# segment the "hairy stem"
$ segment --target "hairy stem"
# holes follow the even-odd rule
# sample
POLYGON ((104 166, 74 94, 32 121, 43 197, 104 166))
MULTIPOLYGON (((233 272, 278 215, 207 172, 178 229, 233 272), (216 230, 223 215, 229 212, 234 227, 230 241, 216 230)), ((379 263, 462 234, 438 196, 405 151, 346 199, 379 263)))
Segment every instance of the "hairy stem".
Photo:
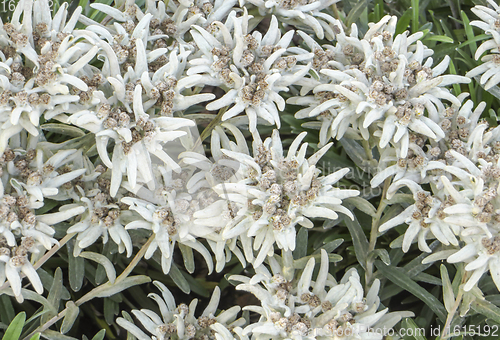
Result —
MULTIPOLYGON (((384 183, 382 195, 375 215, 372 219, 372 223, 371 227, 369 244, 368 257, 372 251, 375 250, 378 234, 378 230, 381 218, 384 211, 387 206, 386 200, 385 198, 386 194, 391 182, 390 178, 387 178, 384 183)), ((372 280, 373 272, 373 259, 369 259, 367 262, 367 268, 365 276, 366 286, 368 287, 372 280)))

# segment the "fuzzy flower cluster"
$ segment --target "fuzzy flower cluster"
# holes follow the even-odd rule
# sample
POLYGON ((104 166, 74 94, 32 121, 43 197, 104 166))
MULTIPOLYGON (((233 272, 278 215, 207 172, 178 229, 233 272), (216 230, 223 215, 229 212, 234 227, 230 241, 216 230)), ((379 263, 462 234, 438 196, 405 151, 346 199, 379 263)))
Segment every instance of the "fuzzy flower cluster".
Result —
POLYGON ((403 317, 413 316, 412 312, 395 312, 389 313, 387 308, 379 310, 380 304, 378 293, 380 286, 380 280, 375 280, 365 296, 358 272, 354 268, 347 271, 342 279, 338 283, 329 273, 329 262, 327 252, 322 249, 319 272, 313 281, 313 273, 315 265, 314 258, 309 259, 300 276, 284 273, 284 267, 278 262, 284 258, 272 257, 269 262, 271 271, 262 266, 257 269, 254 277, 250 278, 238 275, 232 276, 231 280, 242 282, 236 289, 252 292, 261 302, 261 306, 248 306, 243 308, 260 314, 258 322, 251 324, 244 328, 243 335, 252 334, 252 339, 382 339, 386 335, 380 330, 392 328, 403 317))
POLYGON ((380 309, 380 300, 378 296, 381 281, 375 280, 365 296, 357 270, 350 269, 338 283, 329 272, 329 262, 327 252, 322 249, 319 272, 313 281, 315 262, 314 258, 310 258, 299 276, 283 263, 284 258, 276 256, 268 258, 271 271, 265 266, 258 267, 254 276, 233 275, 229 279, 235 282, 240 282, 235 289, 250 292, 260 300, 261 306, 247 306, 243 309, 259 314, 259 320, 250 324, 243 318, 235 319, 240 307, 236 306, 215 315, 220 296, 220 290, 216 287, 208 305, 200 317, 195 318, 196 299, 188 306, 182 303, 176 307, 173 295, 159 282, 154 283, 162 292, 163 299, 153 292, 149 296, 156 301, 161 312, 161 317, 149 310, 133 310, 132 312, 145 329, 153 335, 149 336, 129 320, 118 318, 117 323, 140 340, 162 340, 170 338, 189 339, 245 340, 252 339, 372 339, 381 340, 384 336, 383 331, 391 328, 403 318, 413 316, 412 312, 396 312, 388 313, 388 308, 380 309))
POLYGON ((339 139, 348 156, 378 170, 371 179, 373 189, 384 184, 387 202, 396 195, 406 199, 402 213, 385 219, 378 229, 382 234, 403 223, 409 227, 394 243, 407 252, 415 241, 423 252, 433 253, 428 241, 437 239, 443 246, 425 261, 446 259, 451 263, 464 262, 469 276, 464 290, 471 290, 487 270, 500 290, 500 127, 491 129, 479 118, 487 104, 466 100, 467 94, 453 95, 449 85, 467 83, 477 75, 487 90, 499 83, 500 7, 490 0, 493 9, 478 5, 472 9, 481 20, 471 23, 493 37, 477 50, 477 58, 487 51, 482 64, 464 76, 446 74, 451 58, 434 63, 431 50, 422 43, 423 32, 396 34, 397 17, 386 16, 361 35, 355 24, 348 29, 337 18, 335 0, 146 0, 142 7, 131 0, 116 1, 114 6, 96 2, 70 12, 65 2, 52 14, 48 0, 19 0, 9 22, 0 24, 0 289, 22 301, 25 276, 39 295, 45 290, 37 271, 47 250, 74 237, 73 258, 108 245, 110 252, 132 257, 135 247, 144 244, 144 258, 158 262, 165 274, 170 274, 179 253, 188 272, 195 271, 195 256, 202 255, 207 273, 221 272, 234 255, 243 266, 252 265, 255 277, 233 276, 240 289, 256 295, 262 304, 246 308, 259 314, 259 321, 249 324, 237 318, 238 306, 217 314, 220 291, 216 289, 206 310, 195 318, 196 303, 176 305, 172 294, 162 283, 155 283, 163 295, 151 294, 162 316, 145 309, 133 311, 143 330, 127 317, 116 322, 139 339, 233 340, 343 338, 349 333, 363 334, 361 338, 380 339, 369 329, 390 328, 409 313, 392 313, 380 308, 380 281, 366 282, 369 289, 365 296, 357 270, 349 269, 338 283, 329 273, 328 255, 322 250, 318 276, 313 279, 315 260, 311 258, 298 278, 284 261, 297 248, 297 228, 313 228, 318 218, 340 224, 355 219, 350 203, 364 201, 368 197, 355 190, 341 188, 349 168, 323 174, 318 161, 330 158, 332 147, 339 139), (319 147, 312 153, 305 142, 315 135, 281 128, 292 112, 305 126, 319 130, 319 147), (285 255, 280 259, 274 254, 279 249, 285 255), (330 44, 319 44, 325 37, 330 44))

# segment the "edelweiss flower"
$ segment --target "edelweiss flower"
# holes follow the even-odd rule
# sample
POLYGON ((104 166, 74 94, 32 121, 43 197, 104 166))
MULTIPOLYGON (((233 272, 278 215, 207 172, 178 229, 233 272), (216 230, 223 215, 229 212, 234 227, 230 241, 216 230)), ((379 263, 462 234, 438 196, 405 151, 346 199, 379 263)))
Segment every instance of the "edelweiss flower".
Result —
POLYGON ((260 321, 245 327, 243 335, 252 333, 255 338, 280 339, 349 339, 382 339, 384 335, 382 331, 383 327, 391 328, 404 316, 413 316, 411 312, 400 312, 388 313, 388 308, 378 311, 380 303, 378 293, 380 286, 380 281, 376 278, 365 298, 358 273, 355 269, 348 270, 339 283, 328 273, 328 256, 325 250, 321 250, 321 266, 315 281, 313 281, 313 273, 315 262, 314 257, 309 260, 300 277, 291 276, 287 280, 282 273, 283 269, 274 257, 270 257, 270 265, 273 270, 272 274, 263 266, 256 269, 256 274, 252 279, 239 275, 231 276, 231 280, 244 282, 237 286, 237 290, 243 290, 253 293, 261 302, 262 306, 248 306, 243 308, 260 314, 260 321))
MULTIPOLYGON (((342 43, 348 43, 342 49, 343 53, 353 54, 362 47, 364 54, 364 61, 338 70, 324 69, 320 72, 334 80, 331 84, 320 84, 314 88, 319 106, 307 111, 310 117, 321 115, 332 116, 327 119, 323 118, 323 124, 331 124, 329 136, 341 138, 350 126, 366 140, 372 135, 379 137, 379 146, 384 149, 391 141, 400 151, 400 157, 407 157, 410 135, 410 131, 421 134, 437 141, 445 136, 438 124, 440 112, 445 109, 440 100, 447 100, 456 105, 461 104, 444 86, 459 82, 470 82, 469 78, 452 75, 440 75, 447 69, 449 61, 448 57, 432 69, 432 59, 427 57, 433 53, 418 40, 422 35, 421 31, 408 37, 407 32, 394 37, 397 18, 386 16, 378 23, 372 24, 363 39, 357 41, 351 37, 342 39, 342 43), (428 116, 423 114, 427 110, 428 116)), ((295 98, 294 103, 306 103, 295 98)), ((312 108, 312 101, 308 103, 312 108)), ((346 61, 352 62, 353 58, 346 61)))
POLYGON ((286 158, 283 152, 283 148, 278 131, 274 130, 272 137, 262 142, 258 133, 254 133, 253 158, 249 154, 222 149, 225 155, 238 161, 241 165, 236 174, 239 181, 235 183, 221 183, 214 188, 221 197, 226 197, 240 208, 237 213, 239 221, 226 227, 222 235, 226 240, 240 236, 243 243, 246 258, 257 268, 273 249, 274 242, 280 249, 291 250, 295 249, 295 224, 310 228, 314 225, 308 218, 320 217, 334 219, 338 217, 337 212, 341 212, 353 219, 352 213, 342 205, 342 199, 359 195, 358 190, 342 190, 331 186, 337 182, 347 173, 349 169, 343 169, 325 177, 319 176, 320 171, 314 166, 329 148, 331 144, 324 147, 308 159, 305 158, 307 144, 299 145, 307 133, 301 133, 290 146, 286 158), (254 237, 253 246, 255 250, 261 249, 254 262, 247 237, 254 237))
POLYGON ((463 238, 467 244, 464 247, 448 257, 447 261, 450 263, 466 262, 465 270, 473 273, 468 279, 463 289, 467 291, 471 290, 485 273, 489 270, 492 278, 499 291, 500 289, 500 259, 499 255, 500 245, 500 238, 499 234, 495 232, 495 234, 490 236, 478 235, 467 236, 463 238))
MULTIPOLYGON (((138 213, 142 217, 132 221, 126 225, 126 229, 144 229, 151 230, 155 237, 145 254, 145 258, 151 258, 155 252, 159 248, 162 254, 161 259, 162 268, 165 273, 170 272, 174 249, 177 243, 180 247, 193 249, 199 252, 204 258, 207 264, 209 273, 213 270, 213 263, 211 255, 206 247, 196 238, 211 239, 214 232, 215 226, 195 223, 194 214, 210 205, 217 199, 217 195, 211 190, 203 190, 190 194, 183 191, 185 182, 180 178, 178 179, 184 183, 176 183, 173 177, 165 179, 165 186, 154 193, 143 190, 136 193, 140 197, 155 197, 154 201, 137 198, 125 197, 121 199, 122 203, 129 205, 129 209, 138 213), (173 182, 175 183, 175 188, 170 189, 165 187, 173 182)), ((167 176, 171 176, 171 172, 165 171, 167 176)), ((186 169, 185 176, 189 173, 186 169)))
POLYGON ((186 340, 194 338, 208 340, 215 340, 216 336, 209 326, 217 324, 222 327, 236 331, 246 323, 243 318, 235 319, 240 309, 238 305, 227 310, 216 313, 220 298, 220 289, 216 286, 208 305, 199 317, 195 317, 195 311, 198 300, 194 299, 189 305, 182 303, 176 306, 174 297, 165 285, 158 281, 154 281, 155 286, 161 290, 162 297, 155 293, 151 293, 147 295, 157 303, 161 313, 161 317, 150 310, 144 309, 131 311, 147 331, 147 332, 153 335, 148 335, 131 322, 123 318, 119 318, 116 320, 118 324, 140 340, 166 340, 173 337, 180 340, 186 340))
POLYGON ((466 77, 475 77, 481 75, 479 82, 487 90, 498 84, 500 81, 500 76, 498 72, 500 69, 500 53, 499 49, 500 43, 500 6, 492 0, 488 0, 488 2, 494 9, 478 5, 470 9, 483 21, 475 20, 470 23, 470 24, 483 30, 487 34, 492 36, 492 39, 483 42, 476 51, 475 56, 475 60, 479 59, 484 52, 488 51, 492 53, 484 56, 482 59, 483 63, 466 73, 466 77))
POLYGON ((0 51, 2 51, 0 58, 0 117, 0 154, 4 151, 10 138, 24 129, 34 136, 39 134, 38 128, 40 119, 46 112, 52 117, 69 107, 69 104, 78 101, 80 97, 70 94, 70 90, 88 91, 88 86, 79 77, 83 68, 87 67, 87 63, 96 55, 98 48, 72 34, 81 10, 77 10, 66 24, 67 5, 62 5, 53 20, 47 0, 21 0, 16 7, 11 21, 0 27, 0 51))
POLYGON ((340 0, 240 0, 241 7, 248 3, 252 4, 257 7, 261 15, 265 16, 270 13, 278 17, 280 21, 299 28, 310 31, 312 29, 319 39, 333 40, 336 34, 330 25, 336 20, 331 16, 323 11, 340 0))
MULTIPOLYGON (((432 195, 410 180, 404 179, 393 183, 398 187, 405 185, 412 190, 415 202, 398 215, 383 224, 379 227, 379 231, 383 232, 404 223, 408 224, 408 228, 405 233, 402 244, 402 250, 406 253, 417 236, 419 249, 426 252, 432 252, 426 241, 429 232, 442 243, 446 245, 453 245, 458 246, 458 241, 456 235, 460 234, 461 229, 448 221, 445 213, 447 207, 451 206, 452 202, 444 199, 443 195, 432 195)), ((391 188, 393 193, 397 188, 391 188)))
POLYGON ((43 294, 43 287, 39 278, 30 261, 29 254, 36 253, 40 253, 40 248, 50 249, 53 245, 59 243, 53 237, 55 232, 52 225, 66 220, 83 212, 81 207, 62 209, 56 213, 40 215, 35 215, 35 210, 30 204, 28 198, 24 194, 20 185, 16 185, 15 188, 17 192, 12 195, 6 194, 2 196, 0 203, 0 286, 4 283, 7 278, 15 296, 18 301, 22 302, 23 298, 21 294, 21 281, 20 272, 24 273, 33 285, 38 294, 43 294))
POLYGON ((79 200, 86 205, 86 209, 80 204, 75 204, 67 205, 67 207, 78 206, 83 210, 80 214, 79 222, 76 223, 67 230, 67 234, 78 233, 74 249, 74 256, 78 256, 82 250, 95 243, 99 237, 103 236, 103 244, 107 243, 109 235, 118 246, 119 253, 127 252, 127 257, 131 256, 133 247, 131 239, 124 226, 131 220, 131 212, 116 204, 110 196, 104 192, 92 192, 79 200))
POLYGON ((306 75, 311 65, 299 65, 298 62, 310 59, 312 54, 295 55, 286 52, 293 35, 294 31, 289 31, 281 37, 276 17, 272 17, 268 32, 263 36, 257 31, 249 35, 249 22, 250 17, 245 8, 242 16, 236 17, 235 11, 230 14, 225 24, 218 22, 212 23, 220 31, 210 35, 205 29, 195 25, 191 33, 193 38, 203 55, 189 61, 191 66, 187 71, 187 75, 200 74, 204 75, 203 82, 209 85, 224 86, 230 88, 223 97, 208 104, 207 110, 215 110, 235 104, 222 115, 222 121, 230 119, 243 111, 248 115, 250 131, 255 132, 258 117, 272 124, 280 125, 279 111, 284 111, 285 101, 279 94, 280 91, 288 91, 288 87, 306 75))

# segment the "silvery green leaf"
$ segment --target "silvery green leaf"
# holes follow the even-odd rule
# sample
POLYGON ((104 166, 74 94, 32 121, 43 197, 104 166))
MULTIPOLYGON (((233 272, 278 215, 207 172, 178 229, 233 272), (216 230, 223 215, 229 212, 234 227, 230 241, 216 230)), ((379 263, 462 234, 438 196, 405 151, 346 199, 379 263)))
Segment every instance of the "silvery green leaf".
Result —
POLYGON ((42 332, 43 336, 43 337, 48 339, 55 340, 79 340, 76 338, 64 335, 59 332, 48 329, 42 332))
POLYGON ((374 261, 377 268, 382 274, 385 277, 395 284, 399 286, 424 302, 437 316, 443 323, 446 319, 446 311, 442 303, 433 295, 410 278, 404 270, 403 268, 388 266, 379 261, 374 261))
MULTIPOLYGON (((321 253, 315 253, 317 254, 310 255, 302 258, 298 260, 294 260, 294 268, 297 269, 303 269, 306 265, 310 258, 314 258, 316 263, 320 263, 321 257, 321 253)), ((330 262, 338 262, 342 260, 342 256, 341 256, 337 254, 328 254, 329 263, 330 262)))
POLYGON ((491 319, 497 323, 500 324, 500 308, 496 306, 492 303, 484 299, 485 298, 481 299, 476 298, 471 304, 472 309, 476 312, 486 317, 487 318, 491 319))
POLYGON ((83 284, 83 280, 85 273, 84 262, 84 258, 80 257, 74 257, 73 254, 74 244, 74 240, 70 240, 67 244, 68 254, 68 261, 69 281, 71 289, 75 292, 78 292, 81 288, 83 284))
POLYGON ((308 232, 307 228, 303 227, 301 227, 298 232, 296 238, 296 247, 294 251, 293 252, 293 256, 295 259, 299 259, 305 256, 306 256, 307 252, 308 240, 308 232))
POLYGON ((370 173, 376 173, 377 161, 375 160, 368 160, 365 150, 359 143, 352 139, 346 138, 342 138, 340 141, 345 151, 351 160, 360 168, 364 171, 370 173))
POLYGON ((390 198, 392 199, 386 199, 386 203, 387 205, 400 204, 413 204, 414 202, 413 195, 411 194, 397 193, 390 198))
MULTIPOLYGON (((131 323, 134 323, 134 321, 131 316, 127 312, 123 311, 122 310, 122 315, 124 319, 131 323)), ((127 340, 136 340, 136 338, 129 332, 127 332, 127 340)))
POLYGON ((74 301, 69 301, 66 303, 66 307, 67 311, 62 323, 60 330, 61 333, 64 334, 68 332, 72 327, 78 316, 79 312, 79 307, 75 305, 74 301))
POLYGON ((442 283, 441 279, 429 274, 420 272, 416 275, 412 277, 415 281, 427 283, 429 283, 436 286, 440 286, 443 284, 442 283))
POLYGON ((352 222, 350 219, 345 219, 345 222, 351 236, 355 250, 356 257, 361 266, 366 270, 367 250, 368 252, 369 244, 367 238, 363 230, 356 217, 352 222))
POLYGON ((404 334, 409 334, 404 338, 406 339, 410 338, 410 333, 414 339, 417 340, 426 340, 426 339, 424 335, 425 333, 422 328, 417 326, 417 325, 412 319, 408 318, 404 318, 401 323, 401 328, 405 330, 406 330, 404 334))
POLYGON ((453 311, 453 307, 455 303, 455 298, 452 287, 447 268, 444 264, 441 264, 440 269, 441 276, 443 287, 443 295, 444 305, 449 314, 453 311))
POLYGON ((128 277, 120 281, 117 281, 113 284, 109 283, 109 282, 95 288, 94 290, 97 291, 93 297, 109 297, 129 288, 138 285, 146 283, 151 282, 150 278, 144 275, 135 275, 137 276, 128 277))
POLYGON ((193 273, 195 269, 195 265, 193 252, 192 248, 180 243, 179 244, 179 248, 183 257, 184 265, 187 271, 191 274, 193 273))
MULTIPOLYGON (((53 283, 54 278, 42 268, 37 268, 37 272, 44 287, 51 287, 53 283)), ((71 297, 69 291, 63 285, 61 292, 61 299, 64 300, 69 300, 71 297)))
POLYGON ((51 132, 72 137, 80 137, 85 136, 85 132, 81 130, 81 129, 74 126, 63 124, 51 123, 48 123, 41 125, 40 128, 45 131, 51 132))
POLYGON ((172 263, 169 274, 168 274, 170 277, 174 282, 185 294, 189 294, 190 292, 190 288, 189 284, 182 274, 178 267, 173 263, 172 263))
MULTIPOLYGON (((105 298, 104 301, 103 305, 104 309, 104 316, 105 320, 108 324, 112 324, 115 320, 115 316, 118 315, 119 311, 119 306, 117 302, 113 301, 113 299, 111 298, 105 298)), ((119 295, 121 294, 116 294, 119 295)))
POLYGON ((370 216, 374 217, 376 214, 376 210, 374 206, 367 200, 361 197, 351 197, 344 200, 347 203, 349 203, 353 205, 361 211, 370 216))
POLYGON ((371 260, 375 260, 377 258, 381 259, 386 265, 390 265, 391 264, 391 260, 389 254, 386 249, 376 249, 371 252, 368 255, 371 260))
POLYGON ((55 271, 54 275, 54 279, 51 286, 47 299, 52 306, 54 311, 55 312, 43 314, 41 318, 41 324, 46 323, 50 319, 56 315, 59 308, 63 283, 62 280, 62 270, 58 267, 55 271))
POLYGON ((116 271, 113 265, 109 259, 106 256, 92 252, 82 252, 79 256, 93 261, 98 263, 102 265, 104 268, 106 272, 108 278, 111 284, 115 283, 116 275, 116 271))
POLYGON ((321 249, 324 249, 327 253, 331 253, 332 252, 340 246, 344 241, 344 239, 340 238, 338 238, 323 245, 319 248, 314 251, 313 254, 320 253, 321 249))

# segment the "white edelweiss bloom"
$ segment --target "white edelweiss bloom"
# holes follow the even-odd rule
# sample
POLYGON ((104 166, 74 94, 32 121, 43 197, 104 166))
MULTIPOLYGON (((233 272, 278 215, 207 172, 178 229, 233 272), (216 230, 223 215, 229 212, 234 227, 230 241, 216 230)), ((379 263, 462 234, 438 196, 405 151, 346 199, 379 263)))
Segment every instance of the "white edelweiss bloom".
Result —
MULTIPOLYGON (((27 276, 37 293, 43 294, 43 286, 30 260, 30 254, 40 254, 44 247, 47 251, 54 245, 59 243, 53 237, 55 233, 52 225, 66 220, 83 212, 81 207, 62 209, 56 213, 35 215, 35 210, 31 205, 19 182, 12 184, 16 192, 11 194, 2 194, 0 202, 0 286, 8 279, 14 295, 18 301, 22 302, 21 285, 21 273, 27 276)), ((33 262, 35 256, 31 256, 33 262)))
POLYGON ((96 136, 96 146, 102 161, 112 172, 110 193, 114 198, 122 181, 123 174, 127 173, 127 178, 131 188, 135 187, 137 183, 146 183, 151 190, 155 188, 153 169, 155 162, 164 164, 176 171, 180 171, 180 167, 164 149, 165 144, 187 134, 182 128, 196 125, 192 120, 172 117, 156 117, 147 113, 144 109, 142 97, 142 85, 136 85, 134 91, 130 91, 133 97, 132 108, 128 109, 118 106, 114 108, 109 104, 102 104, 96 112, 83 112, 70 117, 70 121, 79 126, 90 129, 96 136), (110 139, 114 139, 115 145, 113 151, 111 160, 106 149, 110 139))
POLYGON ((398 149, 387 148, 383 150, 380 158, 379 167, 381 170, 372 178, 371 183, 372 188, 378 187, 382 183, 389 177, 394 175, 392 182, 394 183, 401 179, 405 179, 413 181, 416 183, 425 183, 429 181, 428 171, 429 172, 436 170, 442 169, 447 165, 438 160, 432 160, 423 150, 420 146, 413 142, 408 145, 409 150, 405 158, 396 156, 400 153, 398 149), (395 162, 395 164, 388 166, 389 161, 391 163, 395 162))
POLYGON ((310 1, 290 0, 239 0, 241 8, 246 4, 251 4, 257 7, 261 15, 274 14, 282 22, 298 27, 304 30, 313 31, 317 38, 322 39, 333 40, 335 36, 335 32, 331 26, 335 21, 333 16, 325 12, 329 7, 340 0, 314 0, 310 1))
POLYGON ((469 291, 476 286, 478 282, 484 274, 489 271, 494 282, 498 290, 500 290, 500 238, 499 234, 495 232, 496 233, 490 236, 480 235, 475 235, 463 237, 465 244, 462 248, 451 255, 446 259, 450 263, 466 262, 465 270, 473 273, 469 278, 464 286, 464 291, 469 291))
MULTIPOLYGON (((400 151, 402 159, 406 157, 410 140, 410 133, 418 133, 436 141, 444 138, 444 133, 439 125, 439 116, 444 107, 441 101, 445 100, 459 106, 461 102, 444 87, 453 83, 470 82, 469 78, 453 75, 442 75, 448 66, 449 57, 445 58, 440 64, 431 69, 432 64, 431 51, 418 40, 422 35, 421 31, 410 36, 406 33, 394 36, 397 19, 386 15, 380 22, 372 24, 362 40, 351 37, 343 39, 342 53, 352 54, 361 47, 364 53, 364 60, 360 63, 336 67, 334 62, 328 64, 336 69, 325 68, 320 72, 332 79, 332 83, 315 86, 314 91, 317 95, 313 102, 320 104, 315 107, 312 100, 303 103, 311 107, 299 114, 299 118, 306 114, 310 117, 321 115, 323 120, 322 131, 323 141, 328 137, 341 138, 350 128, 367 140, 374 134, 378 139, 380 148, 384 148, 390 143, 394 144, 400 151)), ((352 64, 353 58, 345 60, 352 64)), ((301 99, 292 99, 296 102, 301 99)))
POLYGON ((71 198, 59 192, 59 188, 64 185, 71 184, 70 182, 78 177, 82 176, 87 171, 83 166, 83 156, 81 151, 72 149, 70 150, 60 150, 43 163, 43 150, 37 150, 37 156, 33 161, 36 165, 36 170, 32 169, 27 175, 26 182, 21 184, 26 191, 30 200, 32 206, 43 206, 44 197, 48 197, 52 199, 65 200, 71 198), (82 168, 73 169, 72 165, 82 168))
POLYGON ((306 61, 312 57, 312 53, 298 55, 289 53, 288 50, 294 31, 289 31, 281 37, 277 19, 272 16, 268 32, 263 36, 257 31, 249 35, 249 21, 250 17, 244 7, 244 14, 237 18, 235 12, 230 13, 226 23, 216 22, 211 25, 218 27, 218 32, 211 33, 199 26, 194 25, 191 34, 200 50, 200 56, 189 61, 190 67, 187 71, 188 75, 198 74, 203 76, 203 83, 209 85, 224 86, 229 89, 225 95, 207 105, 207 110, 216 110, 231 105, 221 118, 224 121, 236 116, 244 111, 248 117, 251 132, 256 130, 258 117, 272 124, 280 125, 279 111, 283 111, 285 107, 285 101, 278 92, 289 90, 289 86, 297 82, 306 75, 310 68, 310 64, 302 65, 297 62, 306 61))
POLYGON ((489 52, 492 54, 488 54, 481 58, 482 64, 474 68, 466 73, 466 76, 471 78, 481 76, 479 79, 480 84, 487 90, 497 85, 500 81, 500 77, 498 73, 500 69, 500 56, 499 52, 500 40, 500 7, 494 0, 488 0, 488 2, 494 9, 478 5, 471 9, 473 13, 477 15, 482 20, 473 20, 470 24, 479 28, 487 34, 492 36, 492 38, 482 43, 475 52, 475 60, 479 59, 484 52, 489 52))
POLYGON ((446 213, 446 208, 452 205, 454 202, 444 198, 443 195, 435 194, 433 195, 423 190, 419 185, 412 181, 407 179, 403 179, 393 183, 393 187, 389 190, 394 192, 401 186, 406 185, 412 190, 415 202, 398 215, 384 223, 379 228, 379 232, 384 232, 399 225, 404 223, 408 225, 408 228, 404 234, 402 245, 402 250, 407 253, 413 241, 417 238, 418 242, 418 246, 421 251, 432 252, 426 240, 431 237, 439 240, 442 244, 458 246, 458 242, 457 235, 460 235, 461 228, 447 221, 446 213))
POLYGON ((66 230, 68 234, 77 233, 74 251, 74 256, 78 256, 82 250, 92 245, 101 237, 103 238, 103 244, 107 243, 110 235, 114 243, 118 244, 118 250, 121 254, 126 250, 127 258, 132 255, 133 246, 130 236, 124 227, 131 219, 132 212, 121 208, 106 192, 92 192, 92 194, 88 194, 80 199, 84 205, 78 204, 72 204, 64 206, 65 208, 78 207, 82 209, 79 215, 79 221, 66 230))
POLYGON ((16 242, 13 247, 4 237, 0 235, 0 287, 7 280, 11 287, 14 295, 19 302, 23 302, 23 297, 21 291, 21 273, 27 277, 38 294, 42 294, 44 290, 42 283, 36 271, 33 267, 28 257, 29 252, 33 252, 33 248, 36 248, 37 244, 36 240, 30 237, 23 237, 18 247, 16 242))
POLYGON ((255 338, 280 339, 338 339, 382 339, 384 335, 381 331, 385 325, 386 329, 394 326, 403 317, 413 316, 412 312, 399 312, 389 313, 387 308, 379 311, 380 301, 378 294, 380 282, 377 278, 365 296, 358 272, 354 269, 347 271, 341 281, 337 282, 328 272, 328 254, 322 249, 321 254, 321 264, 317 277, 313 281, 313 274, 315 263, 314 258, 309 259, 299 278, 292 273, 287 280, 282 274, 283 269, 274 257, 270 257, 269 263, 272 269, 272 274, 263 266, 256 269, 256 275, 251 278, 240 275, 231 276, 231 280, 243 282, 236 289, 247 291, 255 295, 261 302, 261 306, 248 306, 243 308, 260 314, 260 320, 244 328, 243 335, 252 333, 255 338))
MULTIPOLYGON (((235 306, 227 310, 217 313, 217 309, 220 299, 220 289, 216 286, 209 303, 199 317, 195 316, 195 311, 198 301, 197 299, 192 300, 189 306, 183 303, 176 305, 174 297, 167 287, 158 281, 154 281, 155 286, 160 290, 161 296, 155 293, 151 293, 147 295, 157 303, 161 313, 159 315, 150 310, 145 309, 137 310, 132 310, 132 314, 137 318, 147 332, 146 333, 133 323, 123 318, 117 318, 116 322, 134 336, 140 340, 166 340, 172 337, 181 340, 186 340, 194 338, 199 338, 209 340, 221 340, 214 333, 211 326, 216 324, 215 331, 227 335, 226 332, 233 333, 232 329, 235 328, 234 332, 236 332, 246 323, 243 318, 236 319, 237 315, 240 310, 240 306, 235 306)), ((239 338, 244 340, 247 338, 239 338)))
MULTIPOLYGON (((195 224, 193 215, 198 211, 210 204, 217 198, 215 193, 210 194, 208 191, 202 191, 196 194, 192 194, 185 193, 180 190, 170 190, 162 189, 160 195, 165 198, 154 204, 149 201, 137 198, 125 197, 121 199, 122 203, 129 205, 129 209, 138 213, 142 218, 133 220, 126 225, 126 229, 146 229, 152 231, 154 238, 146 252, 145 258, 151 258, 157 249, 159 248, 162 254, 161 259, 161 263, 164 273, 169 273, 173 259, 174 248, 177 244, 181 247, 190 248, 195 250, 203 256, 207 264, 209 273, 213 271, 213 263, 211 255, 204 245, 197 238, 203 238, 210 239, 215 230, 211 226, 195 224)), ((138 192, 139 197, 144 193, 138 192)))
POLYGON ((223 154, 241 163, 235 175, 239 181, 235 183, 221 183, 214 188, 220 196, 234 202, 239 208, 237 213, 238 223, 229 224, 222 233, 223 238, 228 239, 240 237, 247 260, 257 268, 269 253, 273 251, 275 242, 280 249, 291 250, 295 249, 295 226, 299 224, 309 229, 314 225, 309 218, 319 217, 333 219, 339 218, 337 212, 341 212, 352 219, 352 213, 342 205, 342 199, 359 195, 358 190, 345 190, 332 187, 348 172, 348 169, 343 169, 327 176, 319 176, 320 170, 316 168, 316 164, 332 144, 324 147, 307 159, 305 158, 307 143, 300 145, 306 133, 302 133, 294 140, 285 156, 278 131, 274 129, 273 136, 262 142, 258 133, 254 133, 253 157, 246 153, 222 149, 223 154), (254 261, 249 238, 253 238, 253 248, 260 251, 254 261))
POLYGON ((79 96, 69 94, 70 90, 87 91, 89 87, 79 78, 81 69, 96 55, 98 48, 73 35, 74 29, 81 9, 76 11, 66 24, 67 5, 62 5, 56 15, 52 18, 47 0, 22 0, 16 7, 11 22, 7 23, 0 28, 1 45, 2 51, 9 51, 0 56, 0 124, 1 128, 0 137, 0 153, 4 151, 10 138, 24 129, 34 136, 39 135, 39 121, 43 115, 48 114, 45 118, 49 119, 54 115, 68 109, 69 104, 79 100, 79 96))

